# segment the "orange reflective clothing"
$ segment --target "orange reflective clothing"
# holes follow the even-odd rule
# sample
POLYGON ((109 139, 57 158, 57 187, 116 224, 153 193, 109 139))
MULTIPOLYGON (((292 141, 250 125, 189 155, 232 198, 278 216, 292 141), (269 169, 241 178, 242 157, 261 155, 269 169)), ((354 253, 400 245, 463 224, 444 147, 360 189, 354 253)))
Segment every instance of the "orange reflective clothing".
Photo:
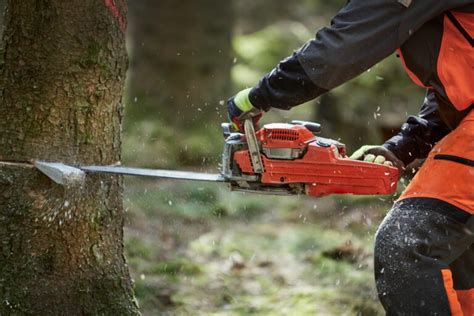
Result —
MULTIPOLYGON (((463 111, 474 105, 474 14, 462 12, 448 12, 444 15, 443 28, 443 35, 436 66, 436 73, 448 99, 453 106, 459 111, 463 111)), ((424 83, 416 73, 409 67, 401 49, 397 49, 406 71, 414 83, 422 87, 429 88, 433 88, 424 83)))
MULTIPOLYGON (((431 151, 423 166, 414 178, 400 198, 400 201, 412 198, 431 198, 444 201, 474 216, 474 108, 467 115, 455 129, 438 143, 431 151)), ((437 76, 451 105, 458 111, 467 111, 474 106, 474 13, 449 12, 444 15, 443 35, 436 67, 437 76)), ((449 268, 441 271, 442 277, 450 307, 452 316, 474 316, 474 288, 460 290, 455 288, 452 272, 449 268)), ((429 88, 414 71, 410 70, 400 49, 399 51, 404 65, 410 78, 418 85, 429 88)), ((466 272, 472 268, 465 266, 466 272)))
POLYGON ((474 289, 469 289, 471 290, 457 290, 456 293, 457 298, 461 306, 462 311, 465 316, 472 315, 474 315, 474 289))
POLYGON ((456 292, 454 288, 452 273, 449 269, 446 269, 441 271, 442 273, 443 281, 445 285, 446 292, 452 314, 452 316, 463 316, 463 311, 459 300, 456 292))
POLYGON ((470 13, 456 12, 448 12, 444 18, 444 33, 441 45, 437 66, 439 79, 443 85, 447 95, 452 104, 456 107, 457 110, 462 111, 474 104, 474 14, 470 13))
POLYGON ((441 141, 433 148, 424 164, 400 198, 400 200, 408 198, 423 197, 440 199, 457 207, 471 214, 474 214, 474 111, 471 111, 458 127, 441 141))
POLYGON ((455 290, 454 288, 452 272, 448 269, 446 269, 441 271, 446 292, 451 310, 452 316, 470 316, 474 315, 474 289, 466 290, 455 290))
MULTIPOLYGON (((447 136, 433 148, 422 168, 402 195, 400 199, 420 197, 436 198, 449 203, 469 213, 474 215, 474 111, 471 111, 456 129, 447 136)), ((463 111, 474 105, 474 13, 449 12, 444 15, 444 30, 437 65, 438 76, 453 106, 459 111, 463 111)), ((402 55, 403 63, 409 75, 417 85, 423 85, 417 75, 408 68, 402 55)))

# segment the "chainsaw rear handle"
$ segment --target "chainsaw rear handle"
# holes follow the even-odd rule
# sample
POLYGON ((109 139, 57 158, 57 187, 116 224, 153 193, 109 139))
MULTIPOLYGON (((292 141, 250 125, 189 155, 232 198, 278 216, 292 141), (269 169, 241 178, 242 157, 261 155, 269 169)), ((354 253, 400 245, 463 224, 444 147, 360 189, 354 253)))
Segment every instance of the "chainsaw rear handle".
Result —
POLYGON ((227 139, 232 133, 232 128, 230 123, 222 123, 221 126, 224 138, 227 139))
POLYGON ((305 121, 299 120, 295 120, 291 121, 291 124, 296 125, 301 125, 303 126, 313 133, 317 134, 321 132, 322 129, 320 124, 312 122, 305 121))
POLYGON ((238 132, 234 132, 231 123, 222 123, 221 126, 224 138, 227 141, 234 140, 238 140, 240 139, 242 134, 238 132))

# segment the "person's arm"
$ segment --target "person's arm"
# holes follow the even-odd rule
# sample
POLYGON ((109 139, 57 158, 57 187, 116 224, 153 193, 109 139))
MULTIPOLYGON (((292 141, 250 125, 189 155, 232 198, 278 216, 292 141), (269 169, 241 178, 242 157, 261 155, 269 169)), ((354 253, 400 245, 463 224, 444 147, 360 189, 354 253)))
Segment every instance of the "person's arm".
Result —
POLYGON ((254 107, 267 111, 272 107, 276 108, 287 109, 313 99, 351 79, 368 69, 391 54, 399 47, 426 22, 449 9, 472 3, 472 0, 370 0, 350 0, 333 19, 330 27, 323 28, 317 32, 315 39, 308 42, 291 56, 282 61, 277 67, 263 78, 249 93, 249 99, 254 107))
POLYGON ((429 89, 420 113, 416 116, 410 116, 407 120, 407 122, 402 125, 401 132, 387 141, 383 146, 390 151, 406 165, 406 166, 416 159, 426 158, 434 145, 451 131, 449 127, 442 120, 439 113, 439 105, 434 92, 429 89))

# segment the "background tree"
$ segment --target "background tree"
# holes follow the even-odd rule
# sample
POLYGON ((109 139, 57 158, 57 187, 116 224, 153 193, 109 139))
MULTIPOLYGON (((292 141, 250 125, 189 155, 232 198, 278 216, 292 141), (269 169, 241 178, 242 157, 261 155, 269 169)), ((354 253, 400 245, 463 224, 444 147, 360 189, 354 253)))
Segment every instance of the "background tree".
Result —
POLYGON ((120 160, 120 127, 122 116, 121 98, 127 64, 124 36, 126 6, 123 1, 63 0, 36 1, 32 0, 21 1, 9 0, 7 5, 0 77, 1 96, 0 104, 0 225, 0 314, 73 315, 124 315, 137 314, 128 270, 123 254, 123 229, 124 215, 121 196, 121 181, 111 177, 88 177, 87 183, 81 188, 64 188, 53 183, 27 163, 36 159, 59 161, 69 164, 112 164, 120 160))
POLYGON ((136 135, 132 142, 146 139, 145 146, 134 146, 139 155, 126 152, 126 158, 140 164, 147 157, 156 157, 165 147, 168 151, 162 161, 152 162, 154 166, 172 165, 177 163, 192 164, 201 164, 203 157, 209 158, 218 155, 219 149, 212 145, 221 141, 220 123, 225 109, 219 103, 227 98, 230 91, 230 70, 232 65, 231 40, 233 22, 232 11, 232 4, 227 1, 209 0, 186 0, 178 2, 171 0, 129 0, 130 18, 129 44, 131 60, 127 101, 125 133, 136 135))

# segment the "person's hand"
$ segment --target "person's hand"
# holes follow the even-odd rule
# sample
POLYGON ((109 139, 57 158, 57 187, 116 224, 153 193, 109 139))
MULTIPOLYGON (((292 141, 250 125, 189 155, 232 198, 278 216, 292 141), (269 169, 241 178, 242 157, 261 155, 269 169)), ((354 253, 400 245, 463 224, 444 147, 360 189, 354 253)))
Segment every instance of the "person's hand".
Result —
POLYGON ((404 163, 389 150, 383 146, 379 146, 365 145, 356 151, 351 155, 350 159, 357 160, 362 160, 368 162, 387 165, 390 166, 394 166, 402 172, 405 168, 404 163))
POLYGON ((244 120, 248 119, 252 119, 254 126, 257 126, 259 121, 263 115, 263 111, 254 107, 250 101, 249 97, 250 89, 246 89, 241 91, 227 101, 227 108, 229 120, 232 124, 234 129, 243 133, 244 131, 244 120))

